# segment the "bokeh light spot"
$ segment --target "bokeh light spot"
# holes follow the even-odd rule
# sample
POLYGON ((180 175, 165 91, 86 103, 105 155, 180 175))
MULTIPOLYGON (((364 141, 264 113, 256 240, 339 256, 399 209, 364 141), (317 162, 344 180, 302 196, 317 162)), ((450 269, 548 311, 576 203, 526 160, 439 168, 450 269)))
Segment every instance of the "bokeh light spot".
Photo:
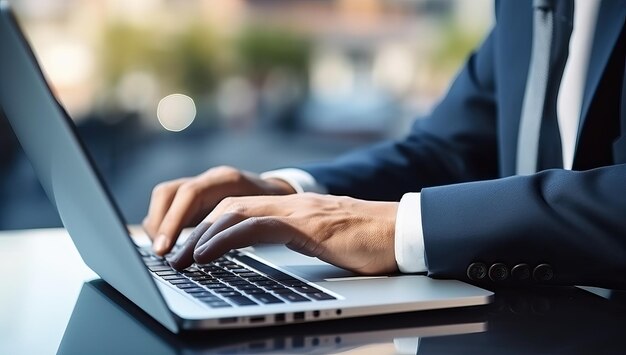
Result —
POLYGON ((157 109, 157 117, 160 124, 168 131, 179 132, 187 128, 194 120, 197 112, 195 104, 192 98, 186 95, 180 94, 171 94, 160 100, 157 109))

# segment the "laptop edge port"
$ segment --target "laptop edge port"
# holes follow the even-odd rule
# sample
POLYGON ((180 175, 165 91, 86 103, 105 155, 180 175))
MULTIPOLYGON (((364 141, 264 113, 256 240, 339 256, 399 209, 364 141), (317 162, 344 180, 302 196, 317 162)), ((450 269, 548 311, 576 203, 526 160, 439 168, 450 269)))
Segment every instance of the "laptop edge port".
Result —
POLYGON ((275 322, 280 323, 282 323, 286 321, 286 315, 283 313, 279 313, 281 314, 276 314, 274 317, 275 322))
POLYGON ((250 317, 249 320, 250 323, 261 323, 265 321, 265 316, 256 316, 254 317, 250 317))
POLYGON ((293 318, 294 322, 297 321, 303 321, 305 318, 305 313, 303 312, 296 312, 293 314, 293 318))

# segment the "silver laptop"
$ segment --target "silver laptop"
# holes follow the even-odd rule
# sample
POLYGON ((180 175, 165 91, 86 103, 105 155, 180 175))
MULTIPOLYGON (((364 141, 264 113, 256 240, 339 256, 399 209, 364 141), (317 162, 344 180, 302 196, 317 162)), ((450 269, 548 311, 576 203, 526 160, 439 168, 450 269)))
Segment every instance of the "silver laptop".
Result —
POLYGON ((172 270, 166 262, 136 245, 131 238, 121 215, 78 136, 71 120, 64 109, 54 97, 37 62, 6 1, 0 0, 0 106, 33 166, 45 191, 58 212, 84 262, 104 280, 172 332, 190 329, 253 327, 335 319, 398 312, 482 305, 491 302, 493 293, 462 282, 451 280, 435 280, 422 275, 411 275, 376 277, 360 277, 316 259, 300 255, 282 246, 259 246, 231 252, 210 265, 195 265, 180 273, 172 270))

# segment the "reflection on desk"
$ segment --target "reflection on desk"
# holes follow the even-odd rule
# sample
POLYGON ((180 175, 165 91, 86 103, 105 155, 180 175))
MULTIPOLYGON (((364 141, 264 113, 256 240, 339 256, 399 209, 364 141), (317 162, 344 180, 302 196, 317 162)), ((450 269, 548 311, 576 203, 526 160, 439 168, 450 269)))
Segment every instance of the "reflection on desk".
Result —
POLYGON ((624 326, 626 319, 626 308, 576 288, 549 288, 530 290, 503 290, 497 293, 496 302, 493 306, 392 315, 260 329, 184 333, 180 335, 172 334, 103 281, 95 280, 84 284, 59 348, 59 354, 123 354, 148 353, 152 354, 205 353, 231 354, 270 353, 308 353, 323 354, 336 353, 383 354, 387 353, 418 354, 467 353, 522 354, 539 353, 623 353, 626 343, 624 326))

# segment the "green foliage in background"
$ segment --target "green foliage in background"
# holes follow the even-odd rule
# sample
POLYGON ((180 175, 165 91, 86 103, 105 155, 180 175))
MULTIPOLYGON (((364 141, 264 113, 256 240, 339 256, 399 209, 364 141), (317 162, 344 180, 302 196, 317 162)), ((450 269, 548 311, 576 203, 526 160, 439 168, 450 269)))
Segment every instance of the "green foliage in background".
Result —
POLYGON ((114 87, 126 73, 134 71, 148 72, 156 77, 164 86, 173 90, 182 91, 192 95, 201 95, 211 91, 219 79, 219 73, 221 72, 217 39, 208 28, 198 25, 192 25, 177 33, 167 34, 150 31, 124 24, 115 24, 108 27, 105 33, 102 47, 101 66, 108 87, 114 87))
POLYGON ((241 62, 243 71, 254 76, 264 75, 273 68, 279 67, 289 69, 293 72, 303 76, 307 74, 312 45, 309 39, 290 30, 274 27, 262 26, 258 25, 247 27, 238 37, 236 46, 239 59, 241 62))
POLYGON ((164 87, 198 96, 210 93, 226 74, 241 74, 254 78, 262 78, 271 70, 278 67, 287 69, 306 79, 311 51, 311 43, 307 38, 290 31, 274 27, 260 26, 248 27, 232 39, 219 38, 207 27, 200 24, 192 24, 175 33, 168 34, 120 23, 111 25, 105 30, 100 61, 107 87, 115 87, 126 73, 134 71, 148 72, 156 77, 164 87), (237 57, 233 61, 229 54, 233 54, 237 57))
POLYGON ((175 36, 169 49, 169 55, 171 58, 171 62, 168 68, 163 68, 164 71, 173 71, 176 77, 175 79, 178 85, 191 94, 202 94, 213 91, 219 79, 222 71, 220 65, 219 50, 220 46, 217 39, 210 30, 199 25, 195 25, 188 28, 175 36))
POLYGON ((157 66, 155 62, 152 58, 159 58, 162 54, 154 43, 154 36, 152 31, 137 28, 121 23, 111 25, 106 29, 102 43, 100 58, 101 69, 106 81, 107 86, 112 86, 118 83, 124 74, 130 71, 138 70, 147 71, 153 71, 157 70, 157 66))

